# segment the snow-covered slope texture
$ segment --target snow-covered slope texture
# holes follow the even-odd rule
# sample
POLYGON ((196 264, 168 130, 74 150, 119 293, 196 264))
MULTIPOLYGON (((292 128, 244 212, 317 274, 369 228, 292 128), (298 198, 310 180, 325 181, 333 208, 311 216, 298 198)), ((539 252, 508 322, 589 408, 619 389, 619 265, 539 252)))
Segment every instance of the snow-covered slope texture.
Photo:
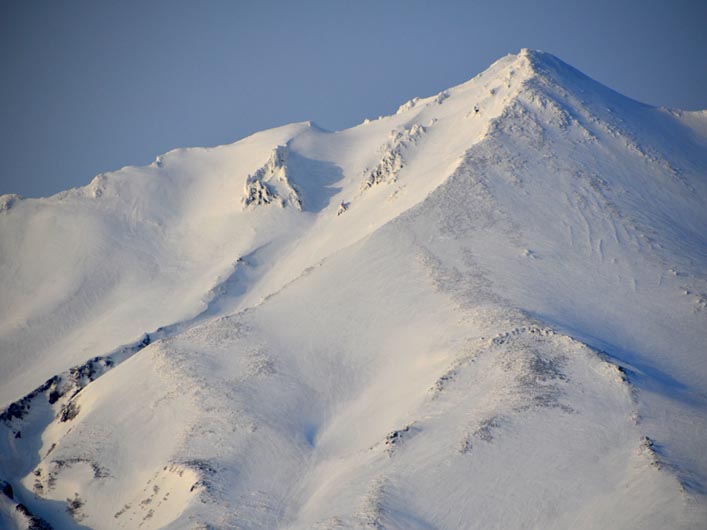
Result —
POLYGON ((548 54, 524 50, 503 58, 468 83, 402 105, 396 114, 333 133, 306 122, 263 132, 228 146, 171 151, 148 166, 97 176, 88 186, 36 201, 6 195, 0 202, 0 485, 0 526, 24 528, 435 529, 706 528, 707 513, 707 113, 652 108, 615 93, 548 54))

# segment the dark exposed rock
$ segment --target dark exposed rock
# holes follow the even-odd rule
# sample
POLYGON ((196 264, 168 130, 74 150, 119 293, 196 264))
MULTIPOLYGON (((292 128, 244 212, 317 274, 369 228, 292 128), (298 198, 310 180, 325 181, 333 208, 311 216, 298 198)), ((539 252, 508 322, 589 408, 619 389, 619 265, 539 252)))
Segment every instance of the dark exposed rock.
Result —
POLYGON ((76 521, 81 521, 84 517, 84 516, 81 510, 85 503, 80 497, 78 493, 74 493, 74 498, 66 498, 67 505, 66 510, 76 521))
POLYGON ((1 490, 4 495, 9 498, 12 499, 14 498, 14 492, 12 486, 8 483, 4 481, 0 481, 1 490))
POLYGON ((74 419, 78 414, 80 410, 80 406, 74 401, 69 401, 67 404, 63 405, 59 414, 59 420, 62 422, 66 422, 74 419))
POLYGON ((26 507, 26 506, 20 503, 16 505, 15 509, 22 514, 28 519, 29 524, 26 530, 53 530, 53 527, 45 520, 32 514, 26 507))

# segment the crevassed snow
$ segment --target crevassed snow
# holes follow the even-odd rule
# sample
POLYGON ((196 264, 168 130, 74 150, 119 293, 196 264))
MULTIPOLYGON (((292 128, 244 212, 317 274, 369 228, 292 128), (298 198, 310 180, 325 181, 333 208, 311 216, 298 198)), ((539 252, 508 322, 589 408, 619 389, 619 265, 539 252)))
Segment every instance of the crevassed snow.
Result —
POLYGON ((224 147, 170 151, 147 168, 127 168, 97 177, 86 187, 39 200, 10 199, 0 213, 0 363, 1 432, 0 478, 13 488, 0 507, 19 528, 34 516, 61 528, 700 528, 706 523, 707 459, 703 447, 707 434, 707 206, 706 113, 651 108, 609 90, 549 54, 524 50, 503 58, 467 83, 402 106, 397 114, 334 133, 305 122, 267 131, 224 147), (14 515, 17 502, 30 515, 14 515))

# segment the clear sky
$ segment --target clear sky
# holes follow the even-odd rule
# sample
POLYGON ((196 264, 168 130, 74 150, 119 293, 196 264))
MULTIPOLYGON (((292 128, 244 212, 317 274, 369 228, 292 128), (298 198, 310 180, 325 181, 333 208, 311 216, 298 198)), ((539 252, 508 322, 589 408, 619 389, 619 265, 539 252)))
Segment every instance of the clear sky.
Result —
POLYGON ((633 98, 653 105, 692 109, 707 109, 707 0, 578 0, 394 1, 390 0, 252 1, 148 1, 0 0, 0 193, 40 196, 88 183, 95 174, 128 165, 146 165, 159 154, 175 147, 226 144, 259 130, 295 121, 312 120, 327 129, 343 129, 368 118, 394 112, 398 105, 415 96, 427 96, 471 78, 501 56, 526 47, 551 52, 601 82, 633 98))

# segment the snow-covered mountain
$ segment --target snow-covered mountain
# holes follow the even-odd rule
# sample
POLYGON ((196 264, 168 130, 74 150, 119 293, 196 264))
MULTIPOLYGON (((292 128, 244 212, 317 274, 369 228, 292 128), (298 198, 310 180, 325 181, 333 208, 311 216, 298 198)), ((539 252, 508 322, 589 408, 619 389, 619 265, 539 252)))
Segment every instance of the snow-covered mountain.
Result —
POLYGON ((524 50, 501 59, 474 79, 429 98, 410 100, 394 114, 333 133, 304 122, 262 132, 227 146, 169 151, 149 166, 99 175, 88 186, 38 200, 4 195, 0 201, 0 419, 0 528, 328 529, 705 528, 707 518, 707 113, 652 108, 611 91, 549 54, 524 50))

